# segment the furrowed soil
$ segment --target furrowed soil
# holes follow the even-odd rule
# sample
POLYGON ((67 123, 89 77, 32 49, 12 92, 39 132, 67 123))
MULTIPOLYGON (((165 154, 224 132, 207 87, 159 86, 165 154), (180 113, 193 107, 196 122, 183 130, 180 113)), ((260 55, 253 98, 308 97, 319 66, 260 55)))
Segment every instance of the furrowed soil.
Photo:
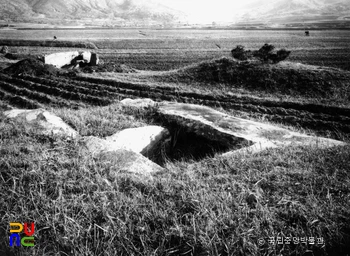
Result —
POLYGON ((204 62, 171 72, 166 72, 151 76, 153 82, 146 82, 146 77, 143 82, 132 82, 128 81, 124 82, 117 79, 104 78, 104 73, 93 74, 77 73, 59 70, 49 65, 44 65, 37 60, 23 60, 4 70, 0 75, 0 95, 11 104, 17 107, 36 108, 40 106, 47 105, 54 107, 68 107, 77 108, 85 105, 104 106, 125 98, 150 98, 156 101, 173 101, 205 105, 221 109, 244 116, 260 120, 262 119, 312 130, 321 135, 338 138, 339 134, 350 134, 350 108, 346 106, 350 98, 350 72, 342 71, 338 69, 326 68, 304 65, 287 62, 276 65, 234 61, 233 59, 222 58, 216 60, 204 62), (332 101, 338 100, 347 107, 333 106, 324 104, 293 101, 288 101, 284 99, 269 99, 254 96, 254 91, 262 91, 283 96, 309 98, 332 101), (227 84, 232 87, 230 93, 214 94, 199 90, 191 90, 191 84, 197 82, 197 88, 204 87, 209 83, 213 87, 217 84, 227 84), (236 87, 246 89, 246 95, 232 93, 236 87), (174 86, 178 80, 182 87, 174 86))

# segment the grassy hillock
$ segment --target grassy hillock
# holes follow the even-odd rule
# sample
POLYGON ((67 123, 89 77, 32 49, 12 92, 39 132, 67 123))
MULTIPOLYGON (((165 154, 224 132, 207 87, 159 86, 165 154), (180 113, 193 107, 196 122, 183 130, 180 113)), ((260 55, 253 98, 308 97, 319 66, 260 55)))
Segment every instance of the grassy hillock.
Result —
POLYGON ((259 61, 238 61, 234 59, 224 57, 209 61, 205 61, 180 69, 176 72, 168 75, 167 81, 175 81, 191 83, 192 82, 200 82, 204 84, 213 83, 227 84, 233 87, 255 90, 260 90, 269 93, 276 93, 293 96, 300 96, 308 98, 333 98, 337 100, 350 101, 350 72, 333 68, 306 65, 298 63, 288 62, 282 62, 275 64, 266 64, 259 61))
MULTIPOLYGON (((247 154, 224 158, 219 156, 204 159, 198 162, 190 161, 170 162, 166 163, 167 172, 156 175, 153 180, 144 179, 117 173, 118 167, 114 168, 85 153, 78 139, 68 141, 52 136, 44 136, 35 128, 30 128, 20 121, 8 120, 0 113, 0 192, 3 196, 0 200, 0 255, 7 255, 303 255, 346 255, 350 250, 350 211, 349 207, 350 193, 350 147, 326 149, 303 147, 294 147, 267 150, 257 154, 247 154), (8 248, 9 221, 35 222, 35 246, 31 248, 8 248), (289 244, 271 244, 267 241, 272 237, 306 237, 323 238, 324 244, 289 244)), ((60 109, 52 110, 83 135, 106 136, 120 129, 144 124, 150 121, 151 112, 131 112, 115 104, 107 107, 93 107, 78 110, 60 109)))

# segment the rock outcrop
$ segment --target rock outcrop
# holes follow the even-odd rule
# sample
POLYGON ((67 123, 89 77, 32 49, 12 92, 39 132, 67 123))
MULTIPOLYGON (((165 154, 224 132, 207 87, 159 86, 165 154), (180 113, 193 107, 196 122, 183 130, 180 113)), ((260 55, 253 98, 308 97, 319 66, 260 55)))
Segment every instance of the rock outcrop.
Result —
POLYGON ((73 138, 78 136, 78 132, 65 123, 62 119, 54 115, 43 109, 28 110, 22 109, 12 109, 14 110, 4 111, 4 115, 9 118, 22 118, 29 124, 37 124, 43 129, 43 133, 48 135, 53 134, 66 137, 71 137, 73 138))

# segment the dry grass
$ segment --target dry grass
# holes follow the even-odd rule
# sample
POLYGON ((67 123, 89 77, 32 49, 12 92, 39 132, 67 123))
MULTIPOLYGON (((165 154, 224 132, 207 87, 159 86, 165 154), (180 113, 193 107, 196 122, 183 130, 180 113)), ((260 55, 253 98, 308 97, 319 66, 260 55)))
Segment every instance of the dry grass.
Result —
MULTIPOLYGON (((350 248, 347 242, 350 238, 349 213, 348 205, 350 200, 349 147, 325 149, 297 147, 269 150, 254 155, 237 155, 229 158, 215 157, 196 161, 166 163, 167 172, 157 175, 153 181, 137 179, 127 175, 117 176, 112 172, 119 167, 113 168, 84 153, 78 141, 67 141, 54 137, 40 135, 39 131, 20 122, 6 119, 1 115, 0 192, 4 195, 1 200, 1 250, 4 255, 239 255, 303 255, 311 250, 316 255, 346 255, 350 248), (36 223, 35 244, 34 248, 9 248, 7 238, 9 221, 32 222, 36 223), (325 245, 296 244, 282 245, 268 243, 269 237, 290 237, 323 237, 325 245)), ((131 125, 129 117, 117 106, 91 110, 60 110, 56 112, 84 133, 98 135, 105 134, 104 126, 110 130, 131 125), (87 124, 92 124, 89 128, 82 128, 87 124)), ((146 114, 134 113, 140 117, 146 114)))

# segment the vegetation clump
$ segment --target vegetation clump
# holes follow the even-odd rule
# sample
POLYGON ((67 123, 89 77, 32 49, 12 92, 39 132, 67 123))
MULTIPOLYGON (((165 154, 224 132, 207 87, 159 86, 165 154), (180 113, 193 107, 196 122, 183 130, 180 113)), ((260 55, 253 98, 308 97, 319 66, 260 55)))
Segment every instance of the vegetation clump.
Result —
POLYGON ((284 49, 281 49, 276 52, 274 52, 275 47, 272 45, 268 44, 264 44, 259 50, 255 51, 245 50, 243 45, 237 45, 236 48, 232 49, 231 51, 232 57, 238 60, 244 61, 245 60, 254 59, 254 58, 259 60, 265 63, 277 63, 284 60, 290 55, 291 51, 288 51, 284 49))
POLYGON ((232 49, 231 51, 232 57, 238 60, 248 60, 246 59, 251 58, 251 51, 249 50, 245 50, 245 47, 241 45, 237 45, 236 48, 232 49))

